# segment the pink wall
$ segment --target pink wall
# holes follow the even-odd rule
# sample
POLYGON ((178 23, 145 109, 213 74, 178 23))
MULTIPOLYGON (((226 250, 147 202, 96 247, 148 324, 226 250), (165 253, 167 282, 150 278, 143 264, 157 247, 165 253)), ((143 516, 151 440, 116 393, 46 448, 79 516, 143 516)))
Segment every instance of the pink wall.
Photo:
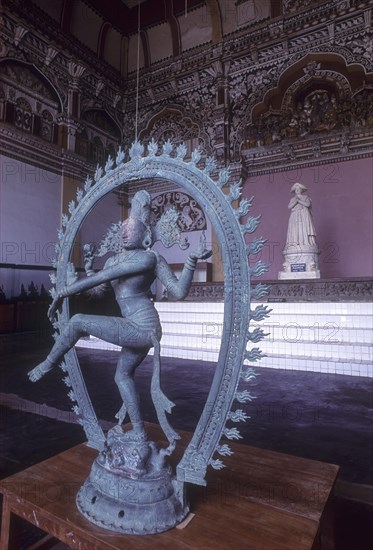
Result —
POLYGON ((57 240, 57 229, 60 225, 61 176, 43 169, 0 155, 1 174, 0 183, 0 263, 9 264, 20 264, 33 266, 37 269, 22 269, 9 268, 0 269, 0 284, 7 298, 19 295, 22 283, 27 289, 32 280, 41 290, 41 284, 48 290, 50 286, 49 272, 38 269, 43 266, 50 266, 52 260, 55 256, 55 244, 57 240))
POLYGON ((373 246, 373 159, 364 159, 297 169, 289 171, 250 177, 245 182, 243 196, 248 197, 255 196, 250 215, 262 214, 262 221, 254 235, 265 237, 269 240, 260 256, 262 260, 270 264, 270 270, 262 279, 276 279, 281 268, 283 260, 282 251, 285 243, 289 213, 287 206, 290 198, 290 190, 293 184, 298 181, 304 184, 313 203, 313 216, 320 253, 319 259, 321 278, 372 276, 373 272, 373 260, 372 256, 373 246))

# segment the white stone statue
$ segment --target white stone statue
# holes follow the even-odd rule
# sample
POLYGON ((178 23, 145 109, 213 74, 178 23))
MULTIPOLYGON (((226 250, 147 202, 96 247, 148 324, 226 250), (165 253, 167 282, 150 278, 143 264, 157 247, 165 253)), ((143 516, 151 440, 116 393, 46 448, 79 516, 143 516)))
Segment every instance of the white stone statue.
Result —
POLYGON ((294 194, 289 203, 288 207, 291 211, 288 226, 286 245, 316 245, 316 234, 313 223, 311 211, 312 201, 304 192, 308 189, 303 184, 299 183, 295 183, 291 189, 294 194))
POLYGON ((318 256, 319 252, 316 240, 316 233, 313 222, 311 210, 312 200, 303 192, 307 191, 306 186, 298 182, 292 186, 291 191, 294 195, 290 201, 288 207, 291 211, 288 226, 286 244, 283 251, 284 257, 283 271, 279 272, 279 279, 316 278, 320 278, 320 273, 318 267, 318 256))

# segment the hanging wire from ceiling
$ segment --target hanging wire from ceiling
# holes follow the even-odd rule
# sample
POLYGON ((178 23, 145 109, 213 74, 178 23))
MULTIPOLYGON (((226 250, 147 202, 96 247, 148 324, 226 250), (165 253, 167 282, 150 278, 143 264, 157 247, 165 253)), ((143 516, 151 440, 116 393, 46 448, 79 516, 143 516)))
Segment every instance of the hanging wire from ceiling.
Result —
MULTIPOLYGON (((139 99, 139 74, 140 52, 140 35, 141 23, 140 0, 138 0, 138 17, 137 40, 137 57, 136 80, 136 96, 135 119, 135 140, 138 141, 138 121, 139 99)), ((185 17, 187 17, 188 4, 188 0, 185 0, 185 17)))
POLYGON ((136 97, 135 120, 135 141, 138 142, 138 118, 139 96, 139 73, 140 51, 140 29, 141 25, 140 10, 140 0, 138 0, 138 19, 137 42, 137 61, 136 84, 136 97))

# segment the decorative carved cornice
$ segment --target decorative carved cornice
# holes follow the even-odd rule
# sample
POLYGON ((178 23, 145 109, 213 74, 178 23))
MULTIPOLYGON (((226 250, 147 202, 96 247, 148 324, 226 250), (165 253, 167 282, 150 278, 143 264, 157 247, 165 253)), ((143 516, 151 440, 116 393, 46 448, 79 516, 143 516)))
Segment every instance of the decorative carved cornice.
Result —
MULTIPOLYGON (((371 33, 371 0, 331 0, 317 5, 312 3, 300 11, 295 10, 278 18, 252 22, 225 36, 219 44, 202 45, 184 52, 178 59, 160 61, 151 66, 151 70, 140 70, 138 127, 143 130, 150 119, 170 104, 179 105, 187 116, 193 113, 206 139, 206 151, 215 153, 220 164, 239 161, 245 134, 245 126, 250 120, 252 108, 263 100, 266 93, 276 87, 281 75, 307 55, 334 52, 344 59, 346 64, 360 64, 367 83, 373 84, 373 44, 371 33), (223 87, 226 99, 217 105, 217 91, 223 87)), ((99 60, 93 52, 71 36, 64 34, 53 19, 32 3, 32 9, 21 0, 4 0, 4 50, 15 59, 32 63, 50 78, 62 99, 64 111, 69 108, 66 93, 72 78, 69 74, 69 64, 74 63, 87 68, 81 75, 78 85, 82 101, 94 107, 104 109, 122 126, 124 141, 133 140, 136 90, 136 73, 130 74, 126 82, 109 64, 99 60), (28 30, 16 47, 13 42, 17 26, 24 28, 26 21, 28 30)), ((327 141, 321 138, 318 162, 325 162, 326 150, 331 158, 339 152, 335 148, 331 151, 327 141)), ((285 157, 293 152, 280 152, 281 161, 275 168, 288 165, 285 157)), ((353 155, 366 155, 369 148, 363 150, 359 141, 359 152, 354 151, 353 155)), ((302 157, 302 161, 313 162, 313 160, 302 157)), ((349 155, 354 147, 352 140, 349 155)))
POLYGON ((86 175, 94 173, 94 166, 77 155, 75 155, 66 150, 45 141, 18 131, 12 126, 4 125, 0 127, 0 148, 4 156, 35 166, 43 170, 58 174, 64 174, 68 176, 80 179, 84 179, 86 175))
MULTIPOLYGON (((267 298, 261 298, 260 301, 277 302, 344 302, 348 301, 361 302, 371 302, 373 299, 373 277, 360 278, 340 279, 330 279, 287 281, 279 281, 275 280, 261 281, 261 284, 267 284, 269 291, 267 298)), ((224 300, 224 283, 220 282, 214 283, 193 283, 187 299, 189 301, 198 301, 207 302, 224 300)), ((252 287, 255 289, 255 282, 252 287)))
POLYGON ((252 176, 294 169, 294 167, 301 168, 312 166, 359 159, 373 156, 373 128, 366 130, 361 129, 350 133, 337 132, 323 136, 319 135, 295 140, 284 140, 280 144, 252 149, 244 149, 242 152, 244 171, 245 176, 252 176))
MULTIPOLYGON (((355 31, 361 32, 366 26, 365 12, 371 5, 370 0, 360 1, 353 18, 347 9, 340 9, 340 1, 333 0, 324 4, 274 20, 263 20, 252 23, 226 37, 218 52, 221 61, 236 60, 242 57, 243 50, 247 54, 252 44, 260 44, 258 61, 251 59, 250 65, 266 62, 272 58, 278 60, 279 53, 288 53, 283 49, 284 38, 291 39, 288 46, 289 53, 301 50, 308 52, 310 43, 313 47, 322 42, 328 42, 330 37, 328 26, 334 20, 334 39, 340 34, 349 35, 355 31), (280 28, 280 32, 273 32, 274 28, 280 28)), ((84 61, 99 74, 103 74, 123 90, 124 83, 118 72, 95 56, 88 48, 63 34, 53 19, 35 7, 29 11, 21 0, 5 0, 5 4, 34 27, 35 31, 43 27, 43 33, 55 42, 60 40, 61 46, 60 51, 68 51, 74 54, 77 59, 84 61), (45 24, 41 25, 41 19, 45 24)), ((173 63, 168 60, 154 64, 150 73, 144 71, 140 78, 140 85, 147 89, 150 85, 169 87, 172 73, 178 85, 182 75, 190 74, 190 84, 194 89, 197 81, 193 75, 204 67, 209 66, 217 48, 216 44, 196 47, 183 54, 181 59, 173 63)), ((132 73, 129 77, 128 87, 130 94, 136 91, 136 75, 132 73)), ((245 58, 242 69, 247 71, 249 59, 245 58)), ((236 73, 234 61, 231 68, 231 75, 236 73)))

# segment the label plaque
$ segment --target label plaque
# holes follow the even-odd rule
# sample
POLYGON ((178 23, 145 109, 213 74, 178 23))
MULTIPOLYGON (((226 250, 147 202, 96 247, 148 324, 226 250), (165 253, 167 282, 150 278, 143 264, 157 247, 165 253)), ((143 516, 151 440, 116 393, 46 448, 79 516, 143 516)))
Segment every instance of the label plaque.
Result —
POLYGON ((306 270, 306 264, 304 263, 294 263, 296 264, 291 264, 291 272, 305 272, 306 270))

